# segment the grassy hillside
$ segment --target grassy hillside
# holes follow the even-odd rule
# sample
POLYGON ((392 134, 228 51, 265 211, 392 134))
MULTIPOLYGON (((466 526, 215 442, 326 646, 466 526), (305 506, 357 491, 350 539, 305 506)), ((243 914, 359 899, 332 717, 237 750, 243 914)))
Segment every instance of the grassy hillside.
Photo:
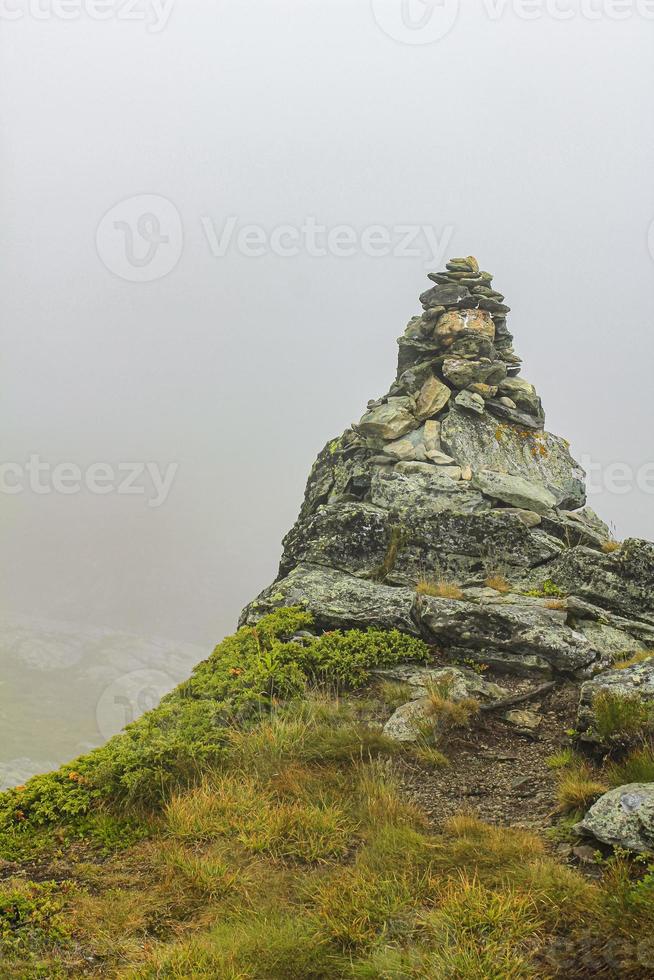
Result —
MULTIPOLYGON (((549 842, 523 830, 491 827, 465 813, 433 825, 406 796, 394 775, 398 753, 433 767, 446 765, 448 732, 474 723, 474 705, 450 711, 444 692, 435 692, 433 728, 415 748, 402 748, 382 737, 378 718, 395 694, 387 685, 368 685, 370 669, 407 660, 427 660, 430 652, 420 641, 389 631, 334 633, 288 641, 312 622, 301 610, 282 610, 228 638, 162 705, 95 752, 0 796, 0 976, 11 978, 89 976, 131 978, 291 978, 482 978, 646 976, 653 952, 649 936, 654 909, 654 873, 620 856, 606 860, 594 880, 558 862, 549 842)), ((559 760, 570 781, 571 758, 559 760)))

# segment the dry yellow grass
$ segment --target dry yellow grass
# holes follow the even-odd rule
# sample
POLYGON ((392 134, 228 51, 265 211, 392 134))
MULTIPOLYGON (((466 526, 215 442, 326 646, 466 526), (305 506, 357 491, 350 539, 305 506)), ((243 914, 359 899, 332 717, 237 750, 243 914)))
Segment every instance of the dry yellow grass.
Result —
POLYGON ((586 765, 582 764, 576 767, 562 770, 557 789, 558 804, 560 812, 567 813, 586 810, 604 793, 609 789, 608 785, 598 780, 586 765))
POLYGON ((612 664, 614 669, 626 669, 648 660, 654 657, 654 651, 642 651, 616 661, 612 664))
POLYGON ((545 603, 545 608, 552 610, 567 610, 567 604, 565 600, 558 599, 554 599, 549 601, 545 603))
POLYGON ((500 593, 507 593, 511 591, 511 586, 506 577, 499 573, 490 575, 486 578, 485 583, 486 586, 500 593))
POLYGON ((464 594, 462 590, 456 583, 443 579, 433 580, 423 578, 418 581, 416 588, 416 592, 421 595, 426 595, 434 597, 460 600, 464 599, 464 594))
POLYGON ((602 543, 601 548, 602 551, 607 554, 617 551, 622 547, 621 543, 613 539, 608 539, 602 543))

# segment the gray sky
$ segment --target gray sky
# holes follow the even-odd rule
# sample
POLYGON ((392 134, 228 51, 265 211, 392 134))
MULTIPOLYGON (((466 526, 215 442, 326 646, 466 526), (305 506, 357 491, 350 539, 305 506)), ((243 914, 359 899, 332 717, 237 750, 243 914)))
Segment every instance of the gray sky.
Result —
POLYGON ((430 267, 428 242, 444 245, 446 255, 475 253, 507 297, 525 376, 540 388, 552 430, 570 438, 575 456, 633 467, 631 490, 594 495, 591 502, 619 533, 654 538, 654 467, 635 485, 635 471, 652 461, 653 265, 647 234, 654 215, 653 14, 635 1, 621 21, 610 2, 558 3, 574 16, 525 19, 514 4, 471 2, 457 15, 452 0, 432 8, 416 0, 403 9, 400 0, 258 0, 177 0, 168 19, 130 20, 119 2, 109 20, 94 20, 92 0, 67 0, 81 16, 67 21, 43 0, 39 19, 25 0, 5 0, 0 17, 2 145, 2 459, 22 467, 33 454, 50 465, 72 463, 86 476, 92 463, 178 464, 172 489, 160 507, 148 507, 148 495, 107 492, 1 494, 2 603, 7 611, 168 637, 209 646, 233 629, 240 608, 272 579, 282 538, 296 517, 310 464, 325 441, 361 415, 367 399, 385 392, 395 370, 395 340, 418 305, 430 267), (306 227, 309 220, 333 230, 325 255, 306 227), (131 262, 124 247, 139 215, 152 214, 134 240, 131 262), (241 234, 247 224, 263 229, 262 237, 241 234), (410 256, 399 245, 411 226, 410 256))

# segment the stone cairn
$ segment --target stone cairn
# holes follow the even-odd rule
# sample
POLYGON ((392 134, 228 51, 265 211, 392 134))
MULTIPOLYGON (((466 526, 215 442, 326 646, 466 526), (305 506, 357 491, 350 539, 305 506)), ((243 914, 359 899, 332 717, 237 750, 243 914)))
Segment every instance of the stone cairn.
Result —
MULTIPOLYGON (((464 411, 482 415, 488 411, 500 419, 534 431, 544 430, 544 415, 540 399, 533 385, 517 377, 522 362, 513 349, 513 338, 507 327, 507 318, 510 308, 504 304, 504 296, 492 288, 492 274, 480 270, 476 258, 469 256, 448 261, 446 271, 428 274, 435 285, 420 295, 423 315, 412 317, 400 341, 397 378, 386 397, 368 403, 368 412, 353 428, 373 450, 377 448, 385 456, 398 461, 430 461, 439 466, 456 467, 455 460, 443 452, 440 443, 441 422, 453 404, 464 411)), ((463 478, 471 479, 470 465, 464 465, 463 478)))
POLYGON ((394 628, 420 636, 462 662, 475 661, 513 672, 588 676, 620 649, 654 648, 654 547, 644 542, 629 542, 612 552, 608 528, 585 504, 585 474, 571 456, 567 441, 545 430, 542 403, 533 385, 519 376, 521 361, 514 350, 503 295, 492 287, 492 277, 472 256, 450 260, 445 271, 430 274, 431 287, 420 296, 422 314, 412 317, 400 339, 397 374, 387 393, 369 404, 362 418, 324 448, 312 468, 298 519, 286 538, 277 580, 244 610, 241 621, 251 623, 279 605, 303 604, 313 612, 317 629, 394 628))

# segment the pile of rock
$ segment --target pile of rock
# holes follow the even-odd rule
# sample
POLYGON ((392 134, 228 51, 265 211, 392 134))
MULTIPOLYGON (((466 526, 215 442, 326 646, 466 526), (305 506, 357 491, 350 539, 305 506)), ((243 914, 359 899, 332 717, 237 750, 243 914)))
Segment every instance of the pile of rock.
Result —
MULTIPOLYGON (((451 411, 482 416, 488 413, 500 422, 509 422, 534 433, 541 433, 544 427, 544 412, 534 386, 518 377, 521 361, 513 350, 513 339, 507 328, 508 306, 503 304, 504 296, 492 288, 492 274, 480 271, 476 258, 452 259, 444 272, 429 274, 435 285, 420 296, 423 314, 412 318, 399 342, 400 348, 397 377, 388 394, 368 404, 368 411, 352 429, 363 438, 367 447, 392 461, 430 462, 441 467, 449 467, 448 474, 471 479, 470 466, 457 474, 457 462, 442 444, 442 423, 451 411)), ((543 453, 537 446, 533 458, 543 453)))
POLYGON ((640 649, 654 633, 654 546, 633 541, 614 554, 601 551, 610 531, 585 504, 584 472, 571 457, 567 441, 545 431, 543 407, 534 386, 519 376, 520 365, 507 324, 508 307, 474 257, 451 260, 444 271, 430 275, 433 285, 421 295, 422 313, 412 318, 400 340, 397 374, 387 393, 369 404, 362 418, 324 448, 311 471, 298 521, 286 537, 277 580, 243 611, 242 622, 253 622, 277 605, 305 604, 314 614, 318 629, 378 626, 411 632, 445 649, 459 662, 478 661, 512 672, 586 676, 607 663, 616 648, 640 649), (420 578, 457 583, 457 597, 415 592, 420 578), (491 587, 500 574, 504 592, 491 587))

